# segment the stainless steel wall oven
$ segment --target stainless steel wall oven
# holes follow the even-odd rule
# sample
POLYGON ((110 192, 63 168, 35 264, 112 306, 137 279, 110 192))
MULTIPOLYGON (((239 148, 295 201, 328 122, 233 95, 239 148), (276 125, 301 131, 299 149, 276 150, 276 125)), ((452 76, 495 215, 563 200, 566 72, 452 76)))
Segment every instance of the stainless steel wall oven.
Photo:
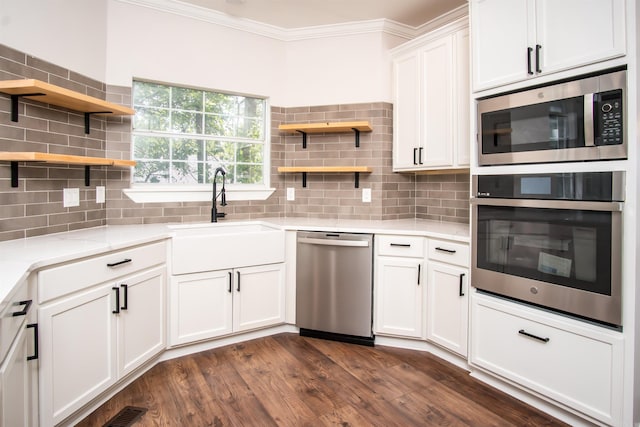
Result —
POLYGON ((617 159, 627 158, 627 144, 623 120, 626 107, 626 71, 622 70, 546 86, 479 100, 477 105, 479 134, 478 165, 512 164, 617 159))
POLYGON ((579 172, 506 175, 473 175, 472 222, 472 284, 478 289, 617 327, 622 327, 621 294, 622 206, 624 195, 624 172, 579 172))

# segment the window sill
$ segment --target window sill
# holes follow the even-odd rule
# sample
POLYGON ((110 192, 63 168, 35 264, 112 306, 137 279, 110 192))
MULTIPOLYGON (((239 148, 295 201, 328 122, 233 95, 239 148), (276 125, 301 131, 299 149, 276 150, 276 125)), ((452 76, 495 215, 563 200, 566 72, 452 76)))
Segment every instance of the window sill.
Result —
MULTIPOLYGON (((212 189, 205 186, 183 187, 176 188, 171 186, 136 187, 123 189, 124 194, 136 203, 157 203, 180 202, 209 202, 212 198, 212 189)), ((265 200, 272 195, 276 188, 257 187, 251 188, 234 188, 228 185, 226 188, 226 197, 227 201, 238 201, 265 200)))

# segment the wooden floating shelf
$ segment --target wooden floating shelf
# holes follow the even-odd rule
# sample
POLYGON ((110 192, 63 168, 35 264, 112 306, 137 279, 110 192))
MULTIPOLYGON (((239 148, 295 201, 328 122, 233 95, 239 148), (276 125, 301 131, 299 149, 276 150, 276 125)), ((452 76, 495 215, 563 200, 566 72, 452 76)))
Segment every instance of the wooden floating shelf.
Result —
POLYGON ((279 130, 286 133, 301 133, 303 137, 303 148, 306 148, 307 138, 307 134, 312 133, 336 133, 355 132, 355 146, 359 148, 359 140, 360 132, 370 132, 372 129, 368 121, 354 121, 350 122, 332 122, 310 123, 305 123, 283 124, 279 125, 279 130))
POLYGON ((103 166, 126 167, 136 166, 136 162, 132 160, 127 160, 70 155, 44 153, 40 152, 0 152, 0 161, 7 161, 11 162, 11 187, 18 187, 18 162, 35 162, 51 164, 60 164, 81 165, 85 165, 85 185, 90 186, 90 166, 103 166))
POLYGON ((303 182, 301 183, 304 189, 307 185, 307 173, 354 173, 355 181, 355 188, 359 188, 359 173, 371 173, 373 168, 366 166, 312 166, 310 167, 278 167, 278 173, 302 173, 303 182))
POLYGON ((11 121, 18 122, 18 101, 20 97, 27 97, 36 101, 53 105, 85 113, 85 133, 89 133, 89 120, 91 115, 134 115, 135 111, 133 109, 126 107, 54 85, 35 79, 23 79, 19 80, 14 80, 0 81, 0 92, 11 95, 12 109, 11 121))

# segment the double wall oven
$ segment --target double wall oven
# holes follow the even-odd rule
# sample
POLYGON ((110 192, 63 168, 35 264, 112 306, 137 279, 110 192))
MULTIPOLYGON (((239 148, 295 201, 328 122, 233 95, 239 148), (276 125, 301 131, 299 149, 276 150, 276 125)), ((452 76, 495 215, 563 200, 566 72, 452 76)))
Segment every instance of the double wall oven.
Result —
POLYGON ((627 158, 625 117, 626 93, 626 70, 614 71, 495 97, 478 100, 478 160, 481 170, 472 176, 472 282, 478 290, 514 299, 618 328, 622 328, 622 228, 625 176, 620 167, 606 168, 607 161, 627 158), (577 161, 603 161, 589 173, 584 166, 573 167, 577 161), (561 166, 541 166, 558 162, 568 162, 561 166), (494 165, 519 165, 494 169, 494 165))

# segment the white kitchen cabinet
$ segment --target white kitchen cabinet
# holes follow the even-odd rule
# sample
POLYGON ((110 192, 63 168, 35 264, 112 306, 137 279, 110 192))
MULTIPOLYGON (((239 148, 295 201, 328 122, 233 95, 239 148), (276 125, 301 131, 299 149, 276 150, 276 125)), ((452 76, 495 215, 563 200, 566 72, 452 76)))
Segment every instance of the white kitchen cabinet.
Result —
POLYGON ((483 294, 475 293, 472 298, 472 325, 470 360, 472 364, 507 380, 545 399, 575 411, 596 422, 608 425, 621 425, 623 393, 623 338, 621 333, 483 294))
POLYGON ((171 332, 170 337, 171 345, 180 345, 213 338, 225 335, 284 323, 285 319, 285 263, 273 264, 190 274, 176 275, 172 276, 171 305, 171 332))
POLYGON ((53 425, 62 421, 164 349, 166 342, 165 326, 166 248, 165 243, 157 243, 61 266, 39 272, 38 288, 49 288, 48 299, 42 300, 39 309, 40 337, 40 420, 43 425, 53 425), (63 283, 55 281, 65 277, 69 280, 63 283), (78 273, 93 271, 82 276, 78 279, 78 273), (75 289, 70 293, 69 282, 75 289), (101 271, 103 265, 108 268, 101 271))
POLYGON ((429 239, 428 246, 428 260, 426 285, 427 289, 427 335, 427 339, 464 357, 467 355, 469 301, 468 300, 469 276, 469 252, 467 244, 433 239, 429 239))
POLYGON ((414 171, 459 168, 469 167, 469 106, 470 102, 468 49, 469 39, 466 19, 458 21, 412 41, 394 50, 393 54, 393 86, 394 120, 393 165, 394 171, 414 171))
POLYGON ((424 238, 411 236, 395 236, 375 235, 376 255, 375 259, 374 300, 374 333, 382 335, 390 335, 411 338, 423 338, 424 332, 424 319, 425 295, 423 274, 424 266, 424 238))
POLYGON ((473 90, 477 91, 516 82, 625 55, 625 0, 471 0, 470 5, 473 51, 473 90))
POLYGON ((37 325, 30 323, 34 317, 29 310, 32 300, 27 289, 27 283, 19 285, 18 290, 0 317, 2 339, 7 345, 0 354, 0 426, 38 426, 38 420, 34 417, 33 408, 37 401, 37 388, 33 387, 33 378, 37 373, 37 356, 34 343, 37 339, 37 325))

